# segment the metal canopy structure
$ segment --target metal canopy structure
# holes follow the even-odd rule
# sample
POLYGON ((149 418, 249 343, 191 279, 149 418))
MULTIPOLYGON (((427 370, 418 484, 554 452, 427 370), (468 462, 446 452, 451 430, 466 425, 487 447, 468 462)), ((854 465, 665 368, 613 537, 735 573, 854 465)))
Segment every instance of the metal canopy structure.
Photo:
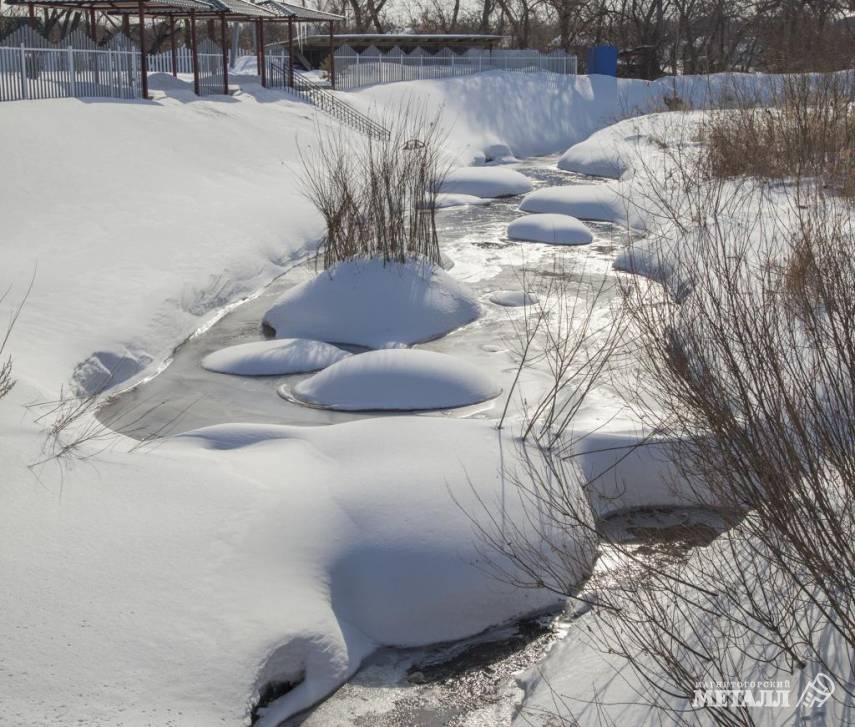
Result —
MULTIPOLYGON (((456 47, 464 46, 468 48, 475 47, 489 48, 500 44, 507 36, 488 34, 466 34, 376 33, 342 33, 333 35, 336 46, 347 45, 355 49, 366 48, 373 46, 379 49, 398 47, 404 48, 409 47, 433 48, 456 47)), ((304 39, 305 44, 315 46, 326 40, 325 36, 313 35, 304 39)))
POLYGON ((173 76, 177 76, 175 18, 185 18, 189 21, 195 94, 200 94, 197 32, 196 19, 218 19, 220 23, 220 41, 223 57, 223 92, 228 95, 228 61, 227 22, 253 22, 255 26, 258 68, 262 85, 267 86, 264 41, 265 22, 288 22, 289 86, 294 86, 293 61, 294 23, 329 23, 330 83, 335 89, 335 73, 333 57, 333 25, 344 17, 335 14, 310 9, 277 0, 261 0, 257 3, 246 0, 5 0, 8 4, 28 7, 31 26, 35 27, 35 7, 74 10, 88 13, 91 32, 95 41, 95 13, 123 16, 123 31, 130 36, 129 17, 136 14, 139 26, 142 82, 142 97, 148 99, 147 60, 144 39, 144 25, 146 17, 162 17, 169 18, 173 76))
POLYGON ((323 11, 303 7, 278 0, 258 0, 257 5, 266 9, 283 18, 291 18, 297 22, 335 22, 343 19, 343 16, 323 11))

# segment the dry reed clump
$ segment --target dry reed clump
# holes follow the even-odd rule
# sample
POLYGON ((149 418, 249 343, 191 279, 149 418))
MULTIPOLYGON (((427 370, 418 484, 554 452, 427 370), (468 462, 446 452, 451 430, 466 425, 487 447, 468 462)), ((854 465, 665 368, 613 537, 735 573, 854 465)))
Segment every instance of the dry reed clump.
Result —
MULTIPOLYGON (((0 399, 6 396, 14 387, 16 382, 13 376, 13 361, 11 355, 4 356, 13 330, 21 314, 26 301, 30 294, 35 280, 35 273, 22 299, 14 309, 10 317, 5 330, 0 338, 0 399)), ((4 302, 11 292, 11 287, 0 293, 0 305, 4 302)))
POLYGON ((408 107, 395 116, 384 119, 384 125, 391 129, 391 137, 387 142, 367 138, 356 141, 337 130, 319 131, 316 146, 302 155, 304 195, 320 212, 326 223, 326 233, 319 250, 325 269, 340 261, 356 258, 381 257, 385 261, 403 262, 416 256, 440 264, 440 252, 435 221, 435 198, 448 169, 442 155, 443 137, 436 117, 428 118, 425 113, 408 107))
POLYGON ((701 140, 705 145, 707 172, 717 178, 755 177, 764 181, 813 178, 836 193, 849 197, 855 196, 855 112, 851 106, 855 93, 855 88, 848 76, 836 74, 820 76, 789 76, 772 86, 769 96, 762 98, 739 92, 728 92, 729 101, 722 110, 710 112, 701 130, 701 140))

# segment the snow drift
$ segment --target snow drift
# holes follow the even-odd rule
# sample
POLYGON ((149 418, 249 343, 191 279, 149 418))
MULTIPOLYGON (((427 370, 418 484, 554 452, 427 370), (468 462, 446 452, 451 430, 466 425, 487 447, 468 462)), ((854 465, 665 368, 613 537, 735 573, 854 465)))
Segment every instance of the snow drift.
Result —
POLYGON ((317 339, 333 343, 345 343, 377 348, 403 344, 408 345, 439 337, 478 318, 480 314, 480 307, 474 294, 441 269, 423 261, 413 261, 406 264, 390 262, 384 265, 381 259, 362 259, 339 263, 311 280, 288 290, 264 316, 264 322, 274 329, 278 338, 291 337, 317 339))

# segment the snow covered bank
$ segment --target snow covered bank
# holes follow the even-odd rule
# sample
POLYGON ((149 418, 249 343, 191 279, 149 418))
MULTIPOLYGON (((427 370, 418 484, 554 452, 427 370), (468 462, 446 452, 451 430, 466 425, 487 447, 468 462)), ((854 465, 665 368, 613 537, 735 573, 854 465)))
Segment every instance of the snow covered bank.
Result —
POLYGON ((300 400, 319 406, 348 411, 381 410, 409 411, 454 408, 482 402, 500 395, 500 388, 472 364, 445 354, 421 350, 397 349, 364 353, 335 365, 310 378, 298 383, 293 392, 300 400))
POLYGON ((311 144, 315 134, 313 117, 304 104, 292 102, 276 92, 250 87, 233 97, 210 99, 169 95, 150 102, 109 102, 68 99, 0 104, 0 124, 6 131, 0 140, 4 171, 0 178, 0 196, 3 200, 3 237, 0 288, 13 284, 12 300, 21 294, 34 273, 34 288, 13 338, 18 373, 52 396, 74 376, 78 385, 90 391, 128 379, 165 359, 178 342, 204 324, 218 309, 254 291, 280 272, 323 231, 318 216, 304 202, 294 182, 300 168, 296 142, 311 144))
POLYGON ((443 270, 423 262, 383 264, 381 259, 347 261, 337 264, 317 277, 286 292, 265 315, 264 321, 276 331, 277 337, 295 337, 319 339, 330 342, 354 344, 374 348, 417 343, 443 335, 478 318, 481 309, 473 294, 443 270))
POLYGON ((762 74, 721 74, 709 76, 683 76, 650 81, 599 76, 511 73, 492 71, 459 78, 380 85, 342 96, 362 109, 404 107, 410 103, 424 104, 427 109, 441 109, 441 122, 448 136, 447 150, 461 164, 484 163, 498 144, 519 158, 561 152, 622 118, 664 110, 664 99, 675 94, 689 105, 701 106, 733 88, 760 93, 771 78, 762 74))

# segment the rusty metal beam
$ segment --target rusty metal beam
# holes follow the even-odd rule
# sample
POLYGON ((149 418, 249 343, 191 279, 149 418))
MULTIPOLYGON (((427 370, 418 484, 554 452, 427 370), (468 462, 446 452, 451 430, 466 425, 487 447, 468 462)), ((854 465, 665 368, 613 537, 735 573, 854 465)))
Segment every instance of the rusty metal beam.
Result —
POLYGON ((294 72, 293 68, 294 64, 293 47, 294 44, 293 19, 289 17, 288 24, 288 50, 289 54, 288 73, 288 84, 290 88, 294 88, 294 72))
POLYGON ((191 11, 190 17, 191 39, 191 49, 193 72, 194 93, 200 96, 200 84, 198 64, 197 37, 196 19, 195 12, 191 11))
POLYGON ((261 64, 260 73, 261 83, 263 87, 267 87, 266 68, 265 43, 264 26, 264 21, 260 19, 259 22, 259 29, 260 33, 258 42, 259 44, 261 64))
POLYGON ((174 16, 170 15, 169 20, 171 53, 172 73, 173 77, 177 77, 177 52, 176 29, 174 16))
POLYGON ((142 96, 143 99, 148 99, 147 58, 145 46, 144 27, 144 2, 141 0, 138 4, 138 14, 139 24, 141 72, 142 96))
POLYGON ((333 21, 329 21, 329 56, 330 60, 329 69, 329 74, 331 87, 334 91, 336 86, 335 75, 335 59, 334 54, 335 50, 334 43, 333 21))

